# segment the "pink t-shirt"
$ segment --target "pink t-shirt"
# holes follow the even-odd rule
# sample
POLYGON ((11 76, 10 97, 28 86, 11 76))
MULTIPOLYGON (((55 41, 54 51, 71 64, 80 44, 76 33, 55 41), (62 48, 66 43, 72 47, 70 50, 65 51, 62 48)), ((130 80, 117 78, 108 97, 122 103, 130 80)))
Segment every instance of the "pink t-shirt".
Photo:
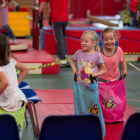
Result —
POLYGON ((8 24, 8 7, 0 7, 0 29, 2 29, 2 25, 3 26, 8 24))
POLYGON ((108 57, 101 53, 99 48, 99 52, 103 58, 106 69, 106 73, 103 75, 99 77, 97 77, 105 80, 113 81, 117 80, 120 76, 120 73, 118 64, 121 62, 123 62, 123 59, 124 57, 122 49, 119 47, 118 48, 116 52, 113 56, 108 57))

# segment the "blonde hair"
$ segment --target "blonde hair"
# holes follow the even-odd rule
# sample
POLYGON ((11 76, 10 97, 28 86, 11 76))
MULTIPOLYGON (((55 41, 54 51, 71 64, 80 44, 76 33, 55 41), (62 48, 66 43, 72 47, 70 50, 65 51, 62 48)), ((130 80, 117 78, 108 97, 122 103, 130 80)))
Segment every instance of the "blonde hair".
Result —
POLYGON ((120 33, 118 32, 117 34, 116 32, 113 28, 109 27, 108 27, 104 29, 101 34, 101 38, 103 39, 104 34, 109 33, 107 32, 112 32, 113 33, 116 40, 120 37, 120 33))
POLYGON ((89 35, 90 38, 92 42, 97 41, 97 43, 94 47, 94 50, 98 52, 98 48, 99 40, 97 33, 95 31, 89 30, 91 31, 86 31, 82 34, 81 39, 82 41, 85 35, 89 35))

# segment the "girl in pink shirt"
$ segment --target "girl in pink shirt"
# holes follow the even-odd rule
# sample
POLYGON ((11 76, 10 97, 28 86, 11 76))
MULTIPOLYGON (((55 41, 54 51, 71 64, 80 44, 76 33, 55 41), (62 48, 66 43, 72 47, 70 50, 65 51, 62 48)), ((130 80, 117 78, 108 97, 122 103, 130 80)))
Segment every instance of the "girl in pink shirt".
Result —
POLYGON ((109 81, 114 81, 119 79, 120 75, 119 67, 118 64, 121 63, 123 70, 122 76, 123 75, 127 75, 127 68, 126 61, 124 57, 122 49, 118 46, 115 46, 115 42, 117 41, 117 36, 115 30, 113 28, 107 27, 109 28, 105 28, 102 32, 101 37, 103 44, 103 46, 99 48, 99 52, 102 56, 104 60, 104 62, 106 69, 106 73, 103 75, 99 77, 99 79, 100 77, 99 82, 101 78, 102 79, 109 81))

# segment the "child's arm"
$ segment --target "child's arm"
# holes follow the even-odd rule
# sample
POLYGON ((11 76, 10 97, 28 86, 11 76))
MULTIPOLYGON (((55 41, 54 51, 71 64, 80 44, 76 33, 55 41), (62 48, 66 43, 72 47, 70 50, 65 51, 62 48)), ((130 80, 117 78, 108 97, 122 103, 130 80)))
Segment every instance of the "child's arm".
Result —
POLYGON ((72 68, 74 74, 77 74, 78 72, 76 66, 75 68, 75 63, 73 59, 73 56, 70 60, 70 65, 72 68))
POLYGON ((97 77, 102 75, 106 73, 106 69, 104 63, 101 63, 99 67, 100 67, 100 71, 98 73, 94 74, 92 74, 92 77, 97 77))
POLYGON ((0 95, 4 92, 7 87, 9 83, 7 78, 3 72, 0 72, 0 95))
POLYGON ((7 5, 5 1, 6 0, 2 0, 2 3, 0 7, 6 7, 7 5))
POLYGON ((122 68, 123 68, 123 72, 122 75, 127 75, 127 67, 125 57, 123 58, 123 62, 121 62, 122 68))
POLYGON ((42 9, 43 11, 44 2, 41 2, 39 8, 39 14, 40 16, 42 9))
POLYGON ((27 75, 29 70, 29 68, 23 64, 19 62, 17 62, 15 68, 16 66, 16 69, 20 70, 20 73, 18 77, 18 85, 20 85, 20 84, 24 79, 27 75))

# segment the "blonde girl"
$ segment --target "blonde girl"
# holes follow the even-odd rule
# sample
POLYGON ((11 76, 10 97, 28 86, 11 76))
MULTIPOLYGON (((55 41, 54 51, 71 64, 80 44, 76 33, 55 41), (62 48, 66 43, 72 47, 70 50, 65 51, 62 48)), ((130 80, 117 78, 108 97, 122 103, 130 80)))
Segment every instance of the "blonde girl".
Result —
POLYGON ((99 52, 103 58, 104 59, 104 63, 106 68, 106 73, 103 75, 99 77, 99 78, 110 81, 114 81, 119 79, 120 75, 119 67, 118 64, 121 63, 123 70, 122 75, 127 75, 127 68, 126 61, 124 57, 122 49, 118 46, 115 46, 115 42, 117 41, 117 37, 116 33, 114 29, 110 27, 107 27, 109 28, 105 28, 102 32, 101 35, 102 43, 103 41, 103 46, 99 48, 99 52))
POLYGON ((103 61, 103 60, 102 56, 98 53, 98 45, 99 39, 96 32, 92 31, 86 31, 82 34, 81 39, 81 43, 82 49, 77 51, 73 56, 70 61, 70 64, 72 68, 73 72, 76 76, 77 78, 76 83, 74 80, 73 84, 74 102, 75 115, 90 114, 97 114, 99 117, 101 123, 102 131, 102 136, 104 139, 105 135, 105 126, 103 117, 101 109, 99 102, 99 98, 98 85, 95 79, 94 84, 89 84, 91 83, 90 76, 94 77, 96 80, 96 77, 103 75, 106 71, 103 61), (77 67, 79 68, 76 68, 75 63, 76 62, 77 62, 77 67), (98 73, 98 69, 100 68, 100 70, 98 73), (92 86, 96 87, 94 88, 94 90, 92 86))
POLYGON ((10 50, 10 46, 8 38, 4 35, 0 33, 0 88, 0 114, 9 114, 13 115, 17 123, 18 128, 20 136, 21 138, 23 126, 23 120, 25 109, 26 98, 22 91, 20 90, 18 86, 26 76, 28 73, 29 69, 25 65, 18 62, 14 60, 15 58, 12 54, 10 50), (16 69, 20 70, 20 74, 19 75, 17 79, 16 69))
POLYGON ((96 77, 95 78, 102 75, 106 72, 105 66, 104 65, 102 56, 98 53, 98 45, 99 39, 97 33, 94 31, 86 31, 82 34, 81 39, 81 43, 82 49, 77 51, 73 56, 70 61, 70 64, 72 68, 74 74, 77 74, 77 77, 78 83, 82 84, 82 85, 90 87, 90 83, 89 76, 91 73, 92 77, 96 77), (77 62, 78 64, 78 71, 77 69, 74 62, 77 62), (98 69, 100 68, 100 70, 98 73, 98 69))

